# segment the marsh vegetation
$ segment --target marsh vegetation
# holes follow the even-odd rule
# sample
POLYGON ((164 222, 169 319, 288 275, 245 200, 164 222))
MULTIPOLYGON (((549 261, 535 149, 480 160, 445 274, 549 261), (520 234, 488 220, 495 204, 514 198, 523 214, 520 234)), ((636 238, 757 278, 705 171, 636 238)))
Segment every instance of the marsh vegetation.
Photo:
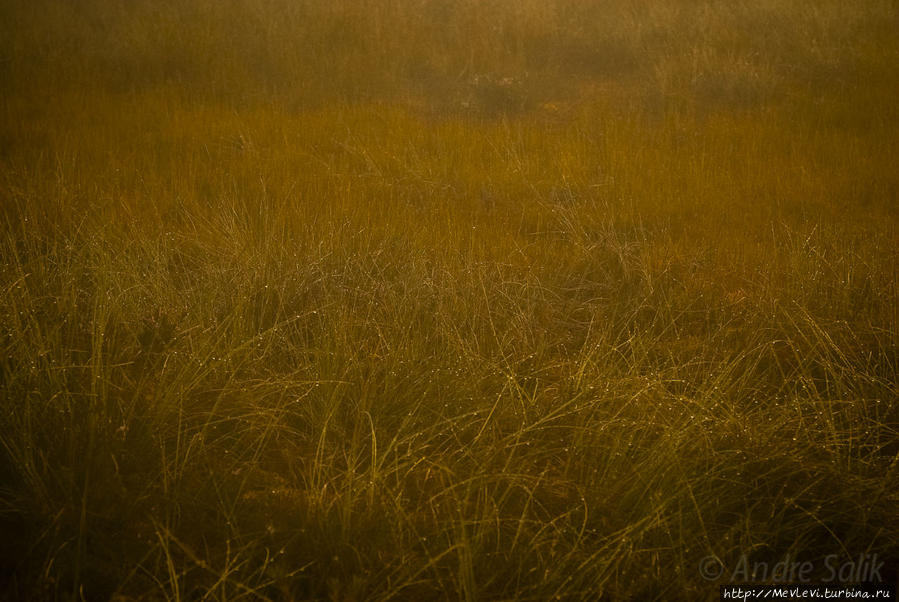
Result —
POLYGON ((899 192, 899 9, 894 1, 542 0, 85 0, 0 1, 0 590, 8 599, 163 600, 711 600, 743 557, 763 563, 878 554, 892 580, 899 555, 899 310, 897 204, 899 192), (708 556, 720 563, 722 579, 706 581, 698 568, 708 556))

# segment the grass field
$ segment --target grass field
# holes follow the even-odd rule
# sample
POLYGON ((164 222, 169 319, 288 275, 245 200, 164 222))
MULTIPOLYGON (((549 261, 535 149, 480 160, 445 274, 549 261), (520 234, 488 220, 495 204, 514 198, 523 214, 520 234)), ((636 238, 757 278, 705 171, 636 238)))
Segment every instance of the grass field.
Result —
POLYGON ((896 583, 899 538, 899 5, 893 0, 604 0, 0 0, 0 534, 0 596, 12 600, 716 600, 722 583, 783 580, 776 563, 807 562, 806 579, 827 580, 829 568, 873 557, 884 563, 877 577, 896 583))

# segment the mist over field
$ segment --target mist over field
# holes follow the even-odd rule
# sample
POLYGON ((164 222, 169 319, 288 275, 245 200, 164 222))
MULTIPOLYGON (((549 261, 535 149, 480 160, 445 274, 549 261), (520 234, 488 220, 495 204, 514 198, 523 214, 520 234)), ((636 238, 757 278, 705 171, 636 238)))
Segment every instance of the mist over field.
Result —
POLYGON ((150 601, 719 600, 719 585, 792 581, 896 583, 899 539, 899 7, 894 0, 33 0, 0 3, 0 599, 150 601), (778 565, 811 567, 803 575, 776 573, 778 565))

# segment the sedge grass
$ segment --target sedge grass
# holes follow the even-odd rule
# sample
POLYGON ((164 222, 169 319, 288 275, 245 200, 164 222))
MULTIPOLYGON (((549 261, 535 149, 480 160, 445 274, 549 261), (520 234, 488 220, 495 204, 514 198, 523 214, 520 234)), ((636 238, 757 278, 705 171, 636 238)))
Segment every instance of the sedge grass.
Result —
POLYGON ((105 3, 41 0, 23 6, 3 1, 0 42, 0 335, 2 592, 11 599, 399 600, 714 599, 719 582, 703 580, 699 561, 716 557, 727 577, 750 563, 852 561, 867 553, 887 562, 883 578, 896 580, 899 441, 896 173, 897 6, 890 2, 583 2, 465 3, 226 1, 105 3))

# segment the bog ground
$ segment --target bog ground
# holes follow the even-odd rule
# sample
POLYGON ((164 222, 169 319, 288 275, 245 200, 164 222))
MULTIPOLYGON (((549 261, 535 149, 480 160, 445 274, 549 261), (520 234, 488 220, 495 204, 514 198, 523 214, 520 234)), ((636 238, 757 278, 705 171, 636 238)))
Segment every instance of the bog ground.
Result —
POLYGON ((895 583, 899 544, 899 64, 899 8, 892 0, 844 1, 431 0, 1 1, 0 6, 0 549, 0 595, 12 600, 716 600, 722 583, 775 580, 777 563, 809 562, 811 581, 828 579, 830 567, 883 562, 876 577, 895 583))

